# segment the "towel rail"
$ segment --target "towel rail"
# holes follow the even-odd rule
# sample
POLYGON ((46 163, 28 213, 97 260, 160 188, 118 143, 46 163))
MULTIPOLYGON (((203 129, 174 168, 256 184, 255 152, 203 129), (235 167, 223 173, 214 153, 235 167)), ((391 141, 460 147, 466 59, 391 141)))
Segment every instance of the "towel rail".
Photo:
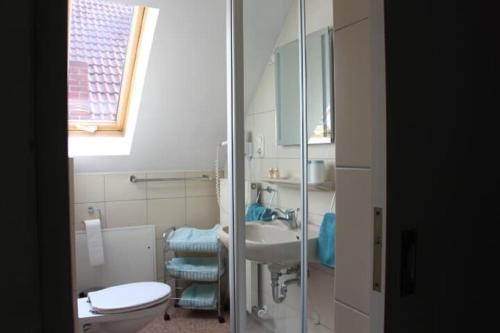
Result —
POLYGON ((151 182, 174 181, 196 180, 209 181, 213 178, 207 175, 203 175, 198 177, 187 177, 167 178, 138 178, 134 175, 131 175, 129 179, 131 183, 151 182))

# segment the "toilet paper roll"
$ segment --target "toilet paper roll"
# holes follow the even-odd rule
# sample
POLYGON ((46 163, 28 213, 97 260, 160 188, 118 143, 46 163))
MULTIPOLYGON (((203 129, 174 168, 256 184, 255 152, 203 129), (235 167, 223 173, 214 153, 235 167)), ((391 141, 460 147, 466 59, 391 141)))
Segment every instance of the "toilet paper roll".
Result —
POLYGON ((99 266, 104 264, 104 251, 102 233, 101 227, 101 223, 100 219, 93 219, 89 220, 85 220, 84 222, 86 230, 88 251, 90 264, 92 266, 99 266))

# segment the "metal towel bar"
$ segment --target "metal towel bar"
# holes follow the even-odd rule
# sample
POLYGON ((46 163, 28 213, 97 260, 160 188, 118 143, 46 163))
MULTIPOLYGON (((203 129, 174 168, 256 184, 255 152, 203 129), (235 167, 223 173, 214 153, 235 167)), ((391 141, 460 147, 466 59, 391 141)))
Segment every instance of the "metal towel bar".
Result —
POLYGON ((148 182, 169 181, 174 181, 195 180, 200 180, 209 181, 213 178, 207 175, 203 175, 199 177, 191 177, 165 178, 138 178, 134 175, 130 175, 130 182, 133 183, 148 182))

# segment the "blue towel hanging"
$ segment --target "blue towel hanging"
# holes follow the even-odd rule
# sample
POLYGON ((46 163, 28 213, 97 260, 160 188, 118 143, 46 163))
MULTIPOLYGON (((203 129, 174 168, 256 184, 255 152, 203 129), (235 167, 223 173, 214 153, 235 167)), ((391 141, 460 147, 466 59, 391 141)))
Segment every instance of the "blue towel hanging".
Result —
POLYGON ((325 213, 320 229, 317 245, 317 252, 320 262, 324 265, 331 268, 335 268, 336 263, 335 256, 336 230, 336 213, 325 213))
POLYGON ((271 210, 258 203, 252 203, 248 208, 245 216, 245 220, 246 222, 253 221, 269 221, 272 219, 271 210))
POLYGON ((252 203, 248 208, 245 217, 245 221, 254 221, 261 220, 265 210, 265 207, 258 203, 252 203))

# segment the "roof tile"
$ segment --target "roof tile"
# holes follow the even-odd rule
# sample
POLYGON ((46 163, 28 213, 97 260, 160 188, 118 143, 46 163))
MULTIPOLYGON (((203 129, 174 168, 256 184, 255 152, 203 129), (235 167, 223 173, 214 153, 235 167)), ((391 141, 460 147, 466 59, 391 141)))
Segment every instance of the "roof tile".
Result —
POLYGON ((122 79, 134 10, 134 6, 125 5, 98 0, 73 0, 70 33, 69 62, 70 67, 68 81, 76 82, 73 76, 80 73, 70 70, 73 62, 82 62, 88 65, 88 97, 86 101, 79 96, 78 100, 69 101, 69 120, 76 120, 81 119, 76 114, 86 110, 92 115, 84 119, 104 121, 116 121, 122 79), (72 114, 74 114, 77 119, 72 119, 72 114))

